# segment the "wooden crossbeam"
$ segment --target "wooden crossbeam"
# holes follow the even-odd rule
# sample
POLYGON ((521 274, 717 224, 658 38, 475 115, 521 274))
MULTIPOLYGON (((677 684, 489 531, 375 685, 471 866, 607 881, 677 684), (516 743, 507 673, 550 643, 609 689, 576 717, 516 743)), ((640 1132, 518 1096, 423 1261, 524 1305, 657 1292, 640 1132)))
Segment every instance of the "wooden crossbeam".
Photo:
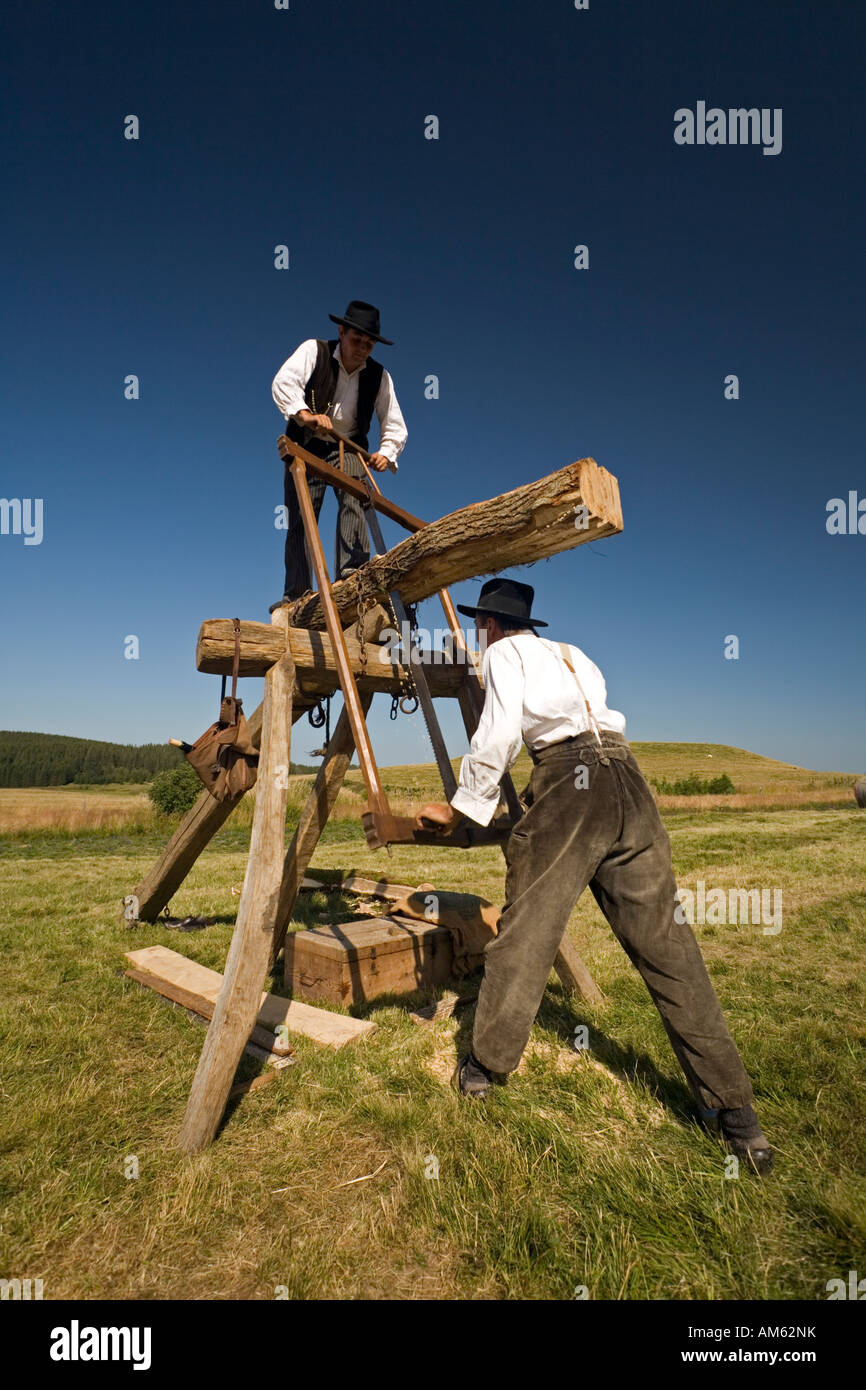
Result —
MULTIPOLYGON (((339 672, 337 659, 329 634, 323 632, 290 626, 285 634, 266 623, 243 620, 240 625, 240 652, 239 675, 244 676, 263 676, 289 647, 294 662, 297 679, 304 691, 332 691, 339 687, 339 672)), ((343 634, 349 666, 360 690, 389 692, 399 687, 416 665, 391 659, 392 645, 367 640, 364 654, 354 632, 348 631, 343 634)), ((211 619, 202 623, 197 640, 196 663, 198 671, 214 674, 231 674, 234 651, 234 632, 232 619, 211 619)), ((468 662, 431 658, 422 663, 433 696, 456 696, 465 678, 468 662)))

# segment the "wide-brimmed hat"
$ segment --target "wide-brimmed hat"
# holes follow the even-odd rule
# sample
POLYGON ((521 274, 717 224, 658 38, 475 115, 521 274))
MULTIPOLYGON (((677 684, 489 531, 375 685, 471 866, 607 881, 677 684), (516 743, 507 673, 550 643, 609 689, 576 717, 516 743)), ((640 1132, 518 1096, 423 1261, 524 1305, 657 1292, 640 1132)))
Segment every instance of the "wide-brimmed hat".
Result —
POLYGON ((380 336, 380 317, 378 308, 362 301, 351 301, 343 316, 328 315, 331 321, 364 333, 385 345, 393 345, 393 341, 380 336))
POLYGON ((496 578, 485 583, 481 588, 478 606, 457 605, 458 612, 470 616, 490 616, 506 619, 510 622, 533 628, 548 626, 547 622, 529 617, 535 590, 532 586, 505 578, 496 578))

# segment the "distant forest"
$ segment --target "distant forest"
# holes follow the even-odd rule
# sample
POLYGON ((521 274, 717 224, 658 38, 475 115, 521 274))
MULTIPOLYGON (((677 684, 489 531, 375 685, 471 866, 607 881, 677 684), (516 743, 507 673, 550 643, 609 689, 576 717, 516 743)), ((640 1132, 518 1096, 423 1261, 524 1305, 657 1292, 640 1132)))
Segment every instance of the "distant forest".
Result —
MULTIPOLYGON (((0 731, 0 788, 120 783, 148 783, 158 772, 184 765, 185 761, 180 750, 164 744, 126 745, 51 734, 9 731, 0 731)), ((291 763, 290 772, 316 772, 317 768, 291 763)))

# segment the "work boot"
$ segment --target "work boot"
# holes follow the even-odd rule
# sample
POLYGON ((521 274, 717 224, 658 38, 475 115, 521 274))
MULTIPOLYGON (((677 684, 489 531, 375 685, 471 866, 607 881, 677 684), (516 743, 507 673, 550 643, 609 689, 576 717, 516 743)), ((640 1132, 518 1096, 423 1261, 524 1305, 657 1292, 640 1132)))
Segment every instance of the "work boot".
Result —
POLYGON ((749 1105, 743 1107, 703 1111, 702 1118, 708 1130, 723 1141, 730 1152, 739 1158, 745 1159, 751 1171, 761 1177, 767 1176, 773 1168, 774 1156, 773 1149, 762 1131, 753 1107, 749 1105))
POLYGON ((297 604, 314 594, 312 589, 307 589, 301 594, 292 595, 284 593, 281 599, 268 607, 271 614, 280 608, 297 604))
POLYGON ((492 1074, 470 1053, 460 1060, 452 1077, 452 1086, 462 1094, 473 1099, 482 1100, 486 1099, 493 1081, 492 1074))

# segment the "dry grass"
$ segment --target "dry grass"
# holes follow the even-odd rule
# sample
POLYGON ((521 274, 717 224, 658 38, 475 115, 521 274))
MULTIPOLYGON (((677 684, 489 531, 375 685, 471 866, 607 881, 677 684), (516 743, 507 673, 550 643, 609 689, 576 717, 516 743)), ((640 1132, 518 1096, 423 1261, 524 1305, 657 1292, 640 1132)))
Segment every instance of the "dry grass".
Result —
POLYGON ((151 823, 154 817, 153 808, 145 792, 140 787, 121 793, 72 787, 51 787, 28 789, 0 789, 0 833, 40 830, 84 831, 109 829, 118 830, 151 823))
MULTIPOLYGON (((844 807, 852 805, 854 774, 815 771, 761 757, 745 750, 714 744, 658 744, 637 742, 631 746, 647 779, 673 781, 697 773, 704 778, 727 772, 738 790, 728 795, 680 796, 654 793, 661 810, 697 814, 719 810, 730 811, 844 807)), ((120 785, 107 787, 65 787, 26 789, 0 789, 0 833, 33 830, 80 832, 89 830, 126 831, 164 824, 152 809, 145 786, 120 785)), ((412 816, 426 801, 443 799, 435 764, 381 767, 381 774, 394 814, 412 816)), ((340 791, 332 818, 339 821, 359 821, 367 808, 366 790, 359 770, 352 767, 340 791)), ((290 777, 286 809, 289 824, 295 822, 316 780, 310 773, 290 777)), ((232 825, 241 829, 252 825, 255 795, 246 796, 232 814, 232 825)), ((518 788, 528 781, 532 766, 527 754, 522 753, 511 771, 518 788)), ((459 771, 459 758, 451 763, 459 771)))
POLYGON ((853 801, 853 793, 840 786, 827 786, 814 789, 785 787, 759 792, 749 792, 715 795, 678 796, 653 792, 660 809, 699 812, 717 810, 769 809, 782 809, 820 805, 835 806, 847 805, 853 801))

